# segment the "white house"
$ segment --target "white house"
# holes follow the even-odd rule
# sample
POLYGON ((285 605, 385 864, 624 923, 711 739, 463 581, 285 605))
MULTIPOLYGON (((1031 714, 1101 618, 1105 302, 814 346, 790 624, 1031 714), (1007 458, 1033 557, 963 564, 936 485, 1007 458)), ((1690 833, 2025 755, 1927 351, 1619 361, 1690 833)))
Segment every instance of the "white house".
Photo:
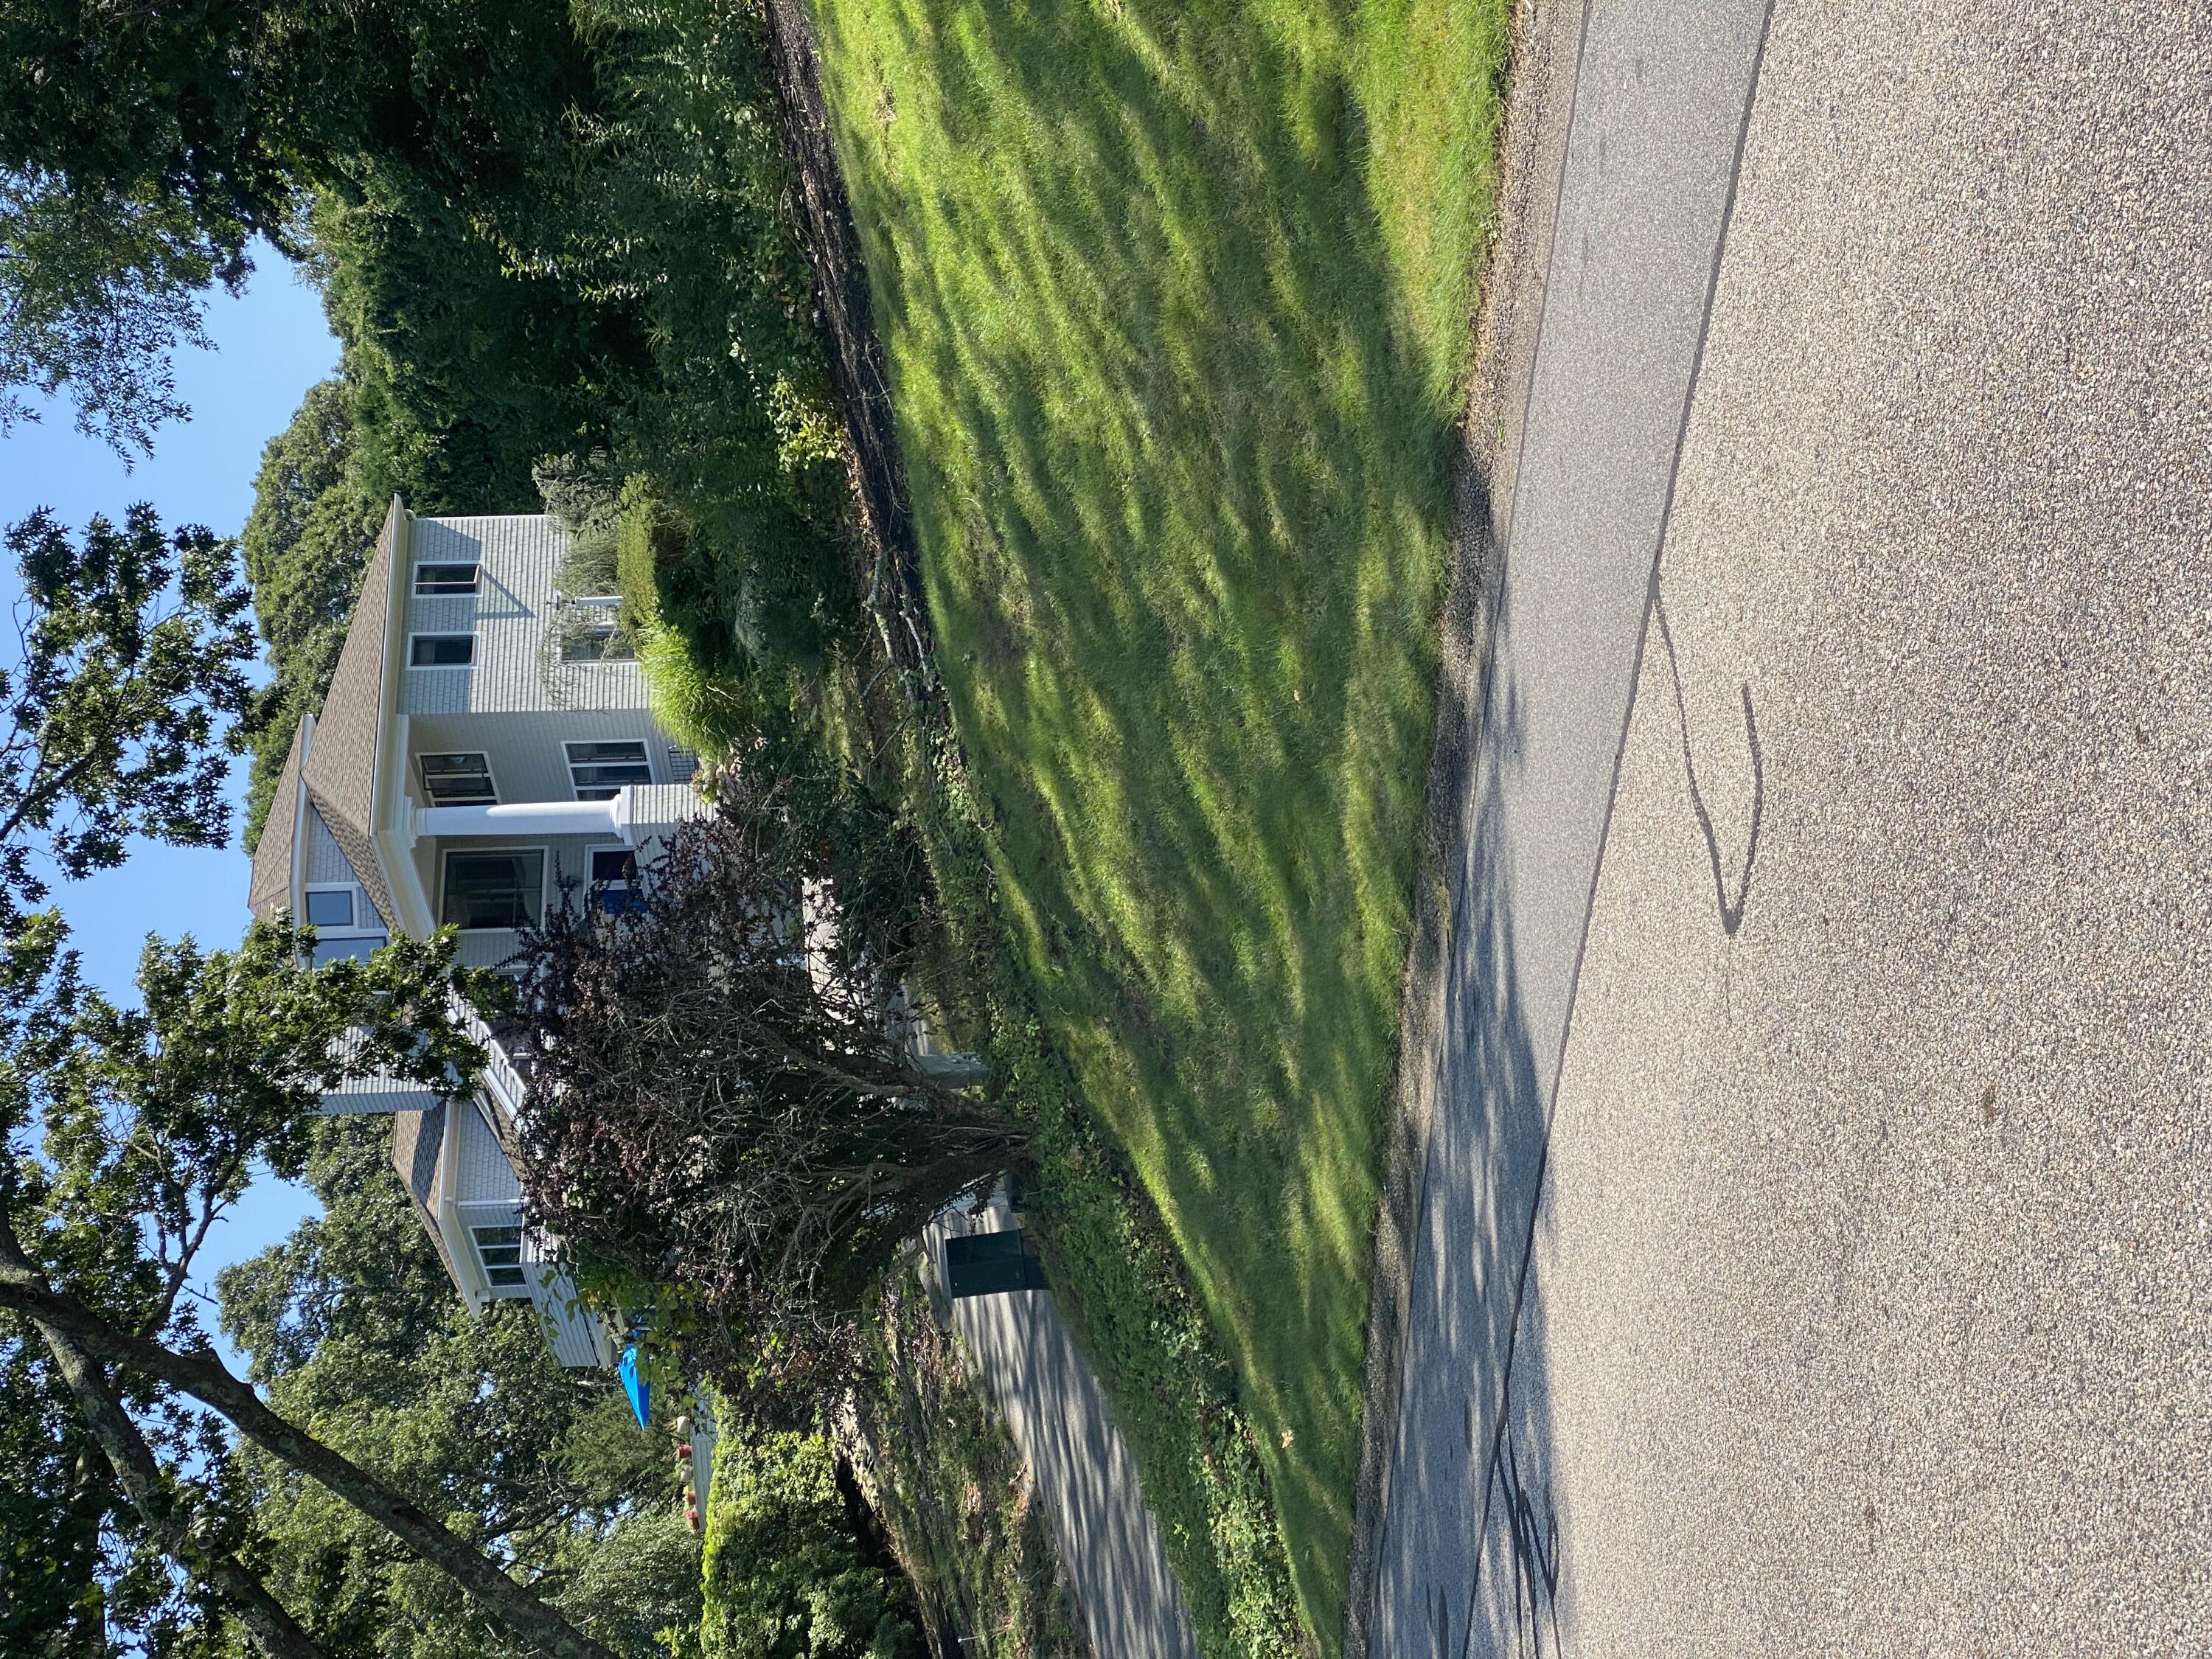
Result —
MULTIPOLYGON (((653 723, 641 668, 616 643, 611 597, 563 595, 556 588, 568 538, 545 516, 418 519, 393 499, 319 717, 303 724, 287 762, 254 859, 249 904, 258 916, 284 908, 318 928, 317 957, 371 951, 394 931, 422 937, 445 924, 459 928, 463 962, 495 968, 515 952, 520 927, 538 920, 564 880, 617 893, 658 836, 700 809, 690 782, 695 763, 653 723)), ((529 1298, 540 1308, 553 1350, 566 1364, 611 1364, 614 1350, 600 1320, 576 1316, 546 1243, 525 1228, 520 1183, 507 1150, 526 1103, 523 1079, 494 1034, 477 1025, 493 1058, 472 1098, 453 1106, 392 1080, 359 1081, 325 1098, 325 1109, 392 1114, 393 1160, 444 1262, 472 1311, 497 1298, 529 1298)))

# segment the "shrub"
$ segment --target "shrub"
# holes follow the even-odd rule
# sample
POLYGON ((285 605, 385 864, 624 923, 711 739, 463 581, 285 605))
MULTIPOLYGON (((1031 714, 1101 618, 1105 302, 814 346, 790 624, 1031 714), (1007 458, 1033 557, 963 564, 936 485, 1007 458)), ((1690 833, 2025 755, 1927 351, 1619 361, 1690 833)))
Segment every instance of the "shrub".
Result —
POLYGON ((803 1421, 849 1372, 852 1314, 904 1241, 946 1205, 986 1190, 1023 1157, 1028 1132, 992 1100, 944 1082, 912 1052, 921 1006, 908 986, 927 939, 908 846, 836 777, 775 769, 757 752, 744 773, 724 777, 716 817, 680 828, 615 914, 571 890, 525 945, 521 1005, 533 1058, 533 1109, 521 1142, 526 1187, 536 1219, 580 1252, 697 1296, 708 1314, 699 1363, 717 1370, 741 1411, 803 1421))
POLYGON ((718 1445, 707 1524, 702 1646, 707 1659, 917 1659, 922 1653, 911 1589, 896 1573, 871 1561, 854 1522, 854 1501, 842 1489, 833 1454, 822 1437, 785 1433, 762 1436, 749 1444, 731 1435, 718 1445))

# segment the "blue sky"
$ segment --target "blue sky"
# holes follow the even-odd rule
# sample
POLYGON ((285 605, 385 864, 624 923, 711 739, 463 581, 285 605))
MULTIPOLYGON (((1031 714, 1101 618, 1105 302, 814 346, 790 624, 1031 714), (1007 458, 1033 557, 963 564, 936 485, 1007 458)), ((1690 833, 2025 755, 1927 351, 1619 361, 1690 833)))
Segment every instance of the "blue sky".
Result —
MULTIPOLYGON (((197 521, 226 536, 240 532, 252 503, 252 484, 264 445, 287 425, 307 387, 334 372, 339 350, 325 324, 319 296, 266 249, 243 297, 214 296, 207 322, 216 350, 185 352, 176 366, 179 386, 192 417, 156 433, 154 453, 129 469, 105 445, 76 433, 67 403, 45 405, 42 422, 18 423, 0 442, 0 524, 13 524, 43 505, 76 530, 96 513, 117 520, 130 503, 152 501, 166 526, 197 521)), ((141 842, 124 866, 57 891, 93 982, 118 1000, 131 998, 136 965, 145 936, 191 934, 205 945, 234 944, 244 925, 248 861, 236 848, 186 850, 141 842)), ((264 1177, 201 1254, 203 1287, 220 1267, 250 1255, 282 1236, 313 1206, 307 1193, 264 1177)), ((0 586, 11 604, 20 592, 12 567, 0 574, 0 586)), ((234 799, 242 794, 243 763, 232 775, 234 799)))

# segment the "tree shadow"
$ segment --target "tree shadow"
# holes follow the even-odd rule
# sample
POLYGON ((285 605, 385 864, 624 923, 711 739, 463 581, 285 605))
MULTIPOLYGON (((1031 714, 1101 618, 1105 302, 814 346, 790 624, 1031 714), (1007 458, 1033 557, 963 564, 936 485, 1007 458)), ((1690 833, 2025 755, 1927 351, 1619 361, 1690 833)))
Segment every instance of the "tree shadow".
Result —
POLYGON ((1691 804, 1709 855, 1719 917, 1725 935, 1733 938, 1741 925, 1757 853, 1764 806, 1763 757, 1747 680, 1741 684, 1740 690, 1753 784, 1747 843, 1734 897, 1730 897, 1715 828, 1698 782, 1677 652, 1662 597, 1655 592, 1652 608, 1667 658, 1681 741, 1681 750, 1691 804))
MULTIPOLYGON (((838 126, 900 413, 941 660, 958 729, 992 819, 1012 923, 1040 989, 1045 1023, 1167 1219, 1251 1402, 1302 1601, 1317 1626, 1338 1622, 1349 1533, 1371 1223, 1434 695, 1432 629, 1449 519, 1453 422, 1411 339, 1362 169, 1372 138, 1342 60, 1220 9, 1152 0, 1048 8, 930 0, 817 7, 838 126), (901 149, 909 129, 944 140, 927 152, 901 149)), ((1310 21, 1322 37, 1352 28, 1353 8, 1323 4, 1310 21)))

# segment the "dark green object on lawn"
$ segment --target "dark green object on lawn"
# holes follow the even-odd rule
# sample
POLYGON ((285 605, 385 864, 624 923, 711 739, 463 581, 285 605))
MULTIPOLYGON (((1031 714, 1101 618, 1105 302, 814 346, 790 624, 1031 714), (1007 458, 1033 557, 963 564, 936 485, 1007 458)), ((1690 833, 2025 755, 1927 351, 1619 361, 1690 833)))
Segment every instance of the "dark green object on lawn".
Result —
POLYGON ((954 1299, 1029 1289, 1047 1288, 1042 1263, 1019 1229, 947 1237, 944 1245, 947 1294, 954 1299))

